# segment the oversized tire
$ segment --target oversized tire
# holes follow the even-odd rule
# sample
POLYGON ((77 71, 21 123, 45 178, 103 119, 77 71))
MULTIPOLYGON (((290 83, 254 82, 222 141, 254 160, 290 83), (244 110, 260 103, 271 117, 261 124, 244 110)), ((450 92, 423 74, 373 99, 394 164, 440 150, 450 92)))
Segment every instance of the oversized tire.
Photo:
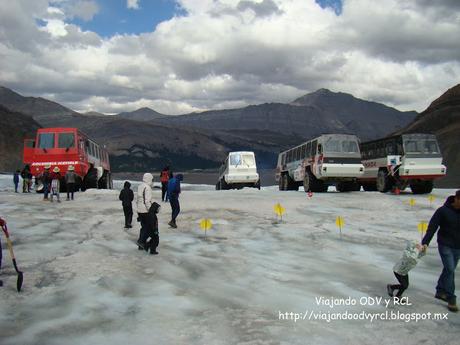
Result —
POLYGON ((254 188, 257 188, 259 191, 261 188, 261 186, 260 179, 254 184, 254 188))
POLYGON ((432 192, 433 188, 433 181, 420 181, 416 183, 411 183, 410 186, 411 189, 414 194, 427 194, 432 192))
POLYGON ((220 189, 222 190, 226 190, 230 189, 230 187, 226 182, 224 178, 222 178, 220 182, 220 189))
POLYGON ((83 182, 84 188, 85 190, 91 188, 97 188, 98 186, 97 173, 97 169, 93 168, 94 169, 90 169, 84 178, 83 182))
POLYGON ((283 174, 281 177, 281 181, 282 189, 280 190, 287 191, 288 189, 288 178, 287 174, 283 174))
POLYGON ((328 186, 322 181, 318 179, 309 171, 307 171, 304 178, 304 182, 303 183, 305 192, 311 191, 312 192, 326 192, 328 188, 328 186))
POLYGON ((379 191, 383 193, 385 193, 391 190, 392 186, 391 180, 386 171, 382 170, 379 170, 376 183, 377 189, 379 191))

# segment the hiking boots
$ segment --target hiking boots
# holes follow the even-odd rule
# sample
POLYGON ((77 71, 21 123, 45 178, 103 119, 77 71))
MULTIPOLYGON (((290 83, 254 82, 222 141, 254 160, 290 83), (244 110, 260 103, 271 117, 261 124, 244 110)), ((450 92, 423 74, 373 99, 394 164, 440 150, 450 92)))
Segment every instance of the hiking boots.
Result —
POLYGON ((447 298, 447 295, 445 293, 441 292, 437 292, 435 295, 435 298, 438 299, 443 300, 441 301, 449 302, 447 298))
POLYGON ((172 220, 168 223, 169 226, 173 228, 177 228, 176 222, 172 220))
POLYGON ((459 309, 458 308, 456 304, 448 304, 447 307, 449 311, 454 312, 458 312, 459 309))

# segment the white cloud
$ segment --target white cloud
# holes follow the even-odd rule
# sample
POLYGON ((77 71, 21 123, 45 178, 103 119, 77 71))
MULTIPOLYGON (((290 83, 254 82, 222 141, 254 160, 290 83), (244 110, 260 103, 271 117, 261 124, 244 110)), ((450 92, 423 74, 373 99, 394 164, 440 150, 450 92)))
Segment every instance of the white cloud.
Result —
MULTIPOLYGON (((103 39, 95 33, 83 31, 66 19, 76 15, 75 6, 89 1, 65 0, 61 1, 27 0, 8 2, 0 0, 0 83, 29 95, 55 94, 55 100, 73 108, 110 112, 130 110, 135 106, 150 106, 158 111, 172 114, 205 109, 215 109, 274 101, 288 102, 306 93, 324 87, 394 106, 402 110, 423 110, 443 92, 460 81, 460 45, 456 42, 460 34, 460 19, 456 2, 429 2, 425 0, 375 2, 370 0, 349 0, 344 2, 342 16, 336 16, 333 11, 323 9, 312 0, 178 0, 178 4, 187 13, 159 24, 153 32, 136 35, 119 35, 103 39), (448 15, 449 20, 438 20, 448 15)), ((93 16, 97 12, 88 10, 86 18, 93 16)))
POLYGON ((127 8, 130 9, 137 9, 141 8, 139 6, 139 0, 127 0, 127 8))

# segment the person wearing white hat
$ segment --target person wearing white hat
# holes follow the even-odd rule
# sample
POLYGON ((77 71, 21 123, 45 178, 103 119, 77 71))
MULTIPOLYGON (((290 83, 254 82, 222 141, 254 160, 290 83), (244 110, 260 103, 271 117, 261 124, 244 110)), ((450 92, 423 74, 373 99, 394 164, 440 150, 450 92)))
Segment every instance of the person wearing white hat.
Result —
POLYGON ((67 194, 67 201, 72 200, 74 200, 74 194, 76 179, 77 176, 74 170, 75 170, 74 166, 73 165, 69 165, 65 177, 66 188, 67 194), (69 198, 70 195, 70 200, 69 198))
POLYGON ((45 166, 44 164, 44 170, 38 177, 41 181, 43 185, 43 189, 44 195, 43 200, 46 201, 48 200, 48 196, 50 191, 51 177, 50 170, 51 166, 50 164, 46 164, 45 166))
POLYGON ((59 167, 56 166, 53 170, 53 175, 51 183, 51 200, 49 201, 53 202, 53 196, 56 196, 58 204, 59 202, 60 204, 60 194, 59 196, 60 188, 60 182, 61 178, 60 171, 59 167))

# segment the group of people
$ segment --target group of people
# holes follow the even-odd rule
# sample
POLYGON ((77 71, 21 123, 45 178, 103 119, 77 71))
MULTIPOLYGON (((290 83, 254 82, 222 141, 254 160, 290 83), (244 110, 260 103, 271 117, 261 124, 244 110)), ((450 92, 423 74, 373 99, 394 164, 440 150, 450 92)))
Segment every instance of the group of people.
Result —
MULTIPOLYGON (((137 220, 141 223, 141 227, 137 243, 139 250, 150 251, 150 254, 157 255, 158 253, 157 248, 159 244, 158 215, 161 208, 160 204, 154 201, 153 196, 153 175, 150 173, 145 173, 142 180, 137 190, 137 198, 136 203, 138 216, 137 220)), ((169 167, 165 167, 160 174, 160 180, 162 187, 162 202, 169 202, 171 207, 171 219, 168 224, 171 228, 177 228, 176 220, 180 212, 179 196, 181 192, 181 181, 184 179, 182 174, 174 175, 169 167)), ((125 228, 132 228, 132 222, 133 214, 132 203, 134 199, 134 192, 130 189, 131 185, 128 181, 125 181, 124 186, 119 195, 119 200, 121 200, 125 218, 125 228)))
POLYGON ((458 312, 458 307, 456 302, 455 287, 455 272, 460 256, 460 190, 457 190, 455 195, 449 196, 443 206, 436 210, 429 223, 427 231, 421 243, 409 242, 406 247, 401 258, 393 267, 394 274, 397 279, 399 284, 387 284, 388 296, 400 298, 409 285, 409 279, 408 272, 415 267, 419 259, 424 256, 431 241, 435 233, 438 231, 437 240, 439 253, 443 265, 443 269, 437 283, 435 297, 436 298, 446 302, 448 310, 454 312, 458 312))
MULTIPOLYGON (((67 200, 74 200, 74 193, 77 180, 77 176, 73 165, 69 165, 66 173, 63 179, 60 170, 58 166, 54 167, 51 172, 51 164, 46 164, 42 173, 36 177, 36 183, 41 182, 43 186, 44 201, 49 201, 53 202, 53 198, 56 197, 58 203, 60 200, 61 181, 64 180, 67 194, 67 200)), ((16 193, 18 192, 19 180, 19 175, 23 180, 23 193, 30 193, 32 182, 32 174, 29 165, 25 165, 24 169, 20 173, 17 169, 13 176, 13 181, 16 193)))

